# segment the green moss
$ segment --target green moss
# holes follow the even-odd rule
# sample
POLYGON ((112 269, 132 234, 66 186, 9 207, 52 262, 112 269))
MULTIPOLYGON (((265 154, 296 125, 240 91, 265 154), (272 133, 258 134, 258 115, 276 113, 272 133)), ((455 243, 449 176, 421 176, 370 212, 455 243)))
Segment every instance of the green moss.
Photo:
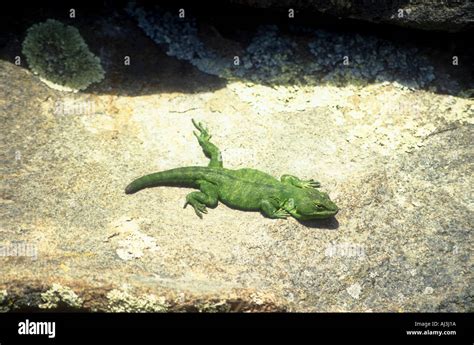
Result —
POLYGON ((48 19, 46 22, 35 24, 27 30, 27 35, 23 43, 22 53, 26 56, 30 69, 41 77, 50 82, 76 90, 86 89, 90 84, 101 81, 104 77, 104 71, 100 63, 100 59, 91 52, 77 29, 71 26, 67 26, 56 20, 48 19))

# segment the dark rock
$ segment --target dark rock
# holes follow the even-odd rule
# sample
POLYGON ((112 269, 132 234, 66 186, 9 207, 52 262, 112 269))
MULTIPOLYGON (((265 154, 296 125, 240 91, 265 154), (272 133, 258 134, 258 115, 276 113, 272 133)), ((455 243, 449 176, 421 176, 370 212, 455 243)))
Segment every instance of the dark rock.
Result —
POLYGON ((325 13, 333 16, 357 19, 378 23, 396 24, 400 26, 428 30, 437 30, 453 32, 469 30, 473 28, 474 18, 474 2, 462 0, 456 1, 391 0, 387 1, 375 1, 367 0, 359 1, 341 0, 337 1, 315 0, 306 1, 300 0, 230 0, 230 3, 259 8, 266 8, 286 11, 290 8, 303 12, 312 11, 325 13))

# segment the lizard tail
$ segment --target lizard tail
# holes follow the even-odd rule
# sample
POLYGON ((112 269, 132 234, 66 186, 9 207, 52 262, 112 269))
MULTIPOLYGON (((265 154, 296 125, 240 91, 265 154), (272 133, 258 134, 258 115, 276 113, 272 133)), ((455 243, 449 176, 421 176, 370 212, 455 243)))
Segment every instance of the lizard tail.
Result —
POLYGON ((196 181, 205 176, 207 168, 203 167, 186 167, 182 168, 178 168, 146 175, 135 180, 128 185, 125 190, 125 194, 132 194, 142 189, 159 186, 195 187, 197 185, 196 181))

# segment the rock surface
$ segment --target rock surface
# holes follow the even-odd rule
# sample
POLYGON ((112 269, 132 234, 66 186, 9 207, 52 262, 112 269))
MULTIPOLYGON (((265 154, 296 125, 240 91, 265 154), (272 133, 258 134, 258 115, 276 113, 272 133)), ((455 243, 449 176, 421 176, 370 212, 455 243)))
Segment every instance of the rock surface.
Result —
POLYGON ((343 17, 364 20, 372 22, 394 24, 405 27, 428 30, 458 32, 474 28, 474 2, 465 0, 455 1, 394 0, 380 1, 358 1, 344 0, 340 1, 314 0, 309 1, 303 0, 296 1, 292 0, 231 0, 230 2, 236 4, 258 8, 277 9, 283 9, 287 12, 291 7, 298 13, 310 11, 326 13, 338 17, 343 17))
MULTIPOLYGON (((1 161, 2 165, 0 247, 0 310, 47 309, 125 311, 439 311, 473 311, 472 229, 473 225, 473 153, 472 149, 474 100, 405 86, 395 80, 359 85, 353 82, 343 86, 327 84, 262 85, 240 80, 220 82, 164 54, 137 29, 129 38, 142 48, 132 58, 131 73, 108 64, 107 81, 86 93, 68 94, 48 88, 27 70, 2 59, 0 66, 1 161), (127 196, 123 189, 133 179, 147 173, 182 166, 208 164, 192 133, 191 117, 207 124, 217 145, 221 148, 225 165, 230 168, 254 167, 277 176, 287 173, 318 180, 341 209, 335 220, 301 223, 294 220, 270 220, 257 213, 242 212, 219 205, 200 220, 190 208, 182 208, 188 188, 152 188, 127 196)), ((113 25, 107 30, 90 29, 108 35, 101 58, 109 62, 123 43, 124 26, 114 31, 113 25)))

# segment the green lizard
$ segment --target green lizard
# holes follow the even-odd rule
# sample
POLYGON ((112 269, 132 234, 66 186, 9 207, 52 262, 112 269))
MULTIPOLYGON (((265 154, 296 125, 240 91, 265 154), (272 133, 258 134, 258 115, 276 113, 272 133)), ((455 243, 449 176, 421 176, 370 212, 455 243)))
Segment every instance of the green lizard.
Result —
POLYGON ((220 151, 214 144, 210 142, 211 136, 208 131, 203 125, 192 120, 193 124, 200 132, 193 131, 205 155, 211 160, 207 167, 195 166, 178 168, 146 175, 135 180, 126 187, 125 192, 131 194, 145 188, 159 186, 176 186, 200 189, 187 195, 184 207, 190 204, 194 209, 197 215, 201 218, 203 213, 207 213, 206 206, 213 208, 217 206, 219 200, 230 207, 242 210, 253 211, 260 211, 269 218, 285 218, 290 215, 299 220, 333 217, 338 211, 338 207, 332 202, 327 194, 316 189, 320 187, 320 183, 313 180, 303 180, 291 175, 283 175, 280 180, 258 170, 245 168, 237 170, 224 169, 220 151))

